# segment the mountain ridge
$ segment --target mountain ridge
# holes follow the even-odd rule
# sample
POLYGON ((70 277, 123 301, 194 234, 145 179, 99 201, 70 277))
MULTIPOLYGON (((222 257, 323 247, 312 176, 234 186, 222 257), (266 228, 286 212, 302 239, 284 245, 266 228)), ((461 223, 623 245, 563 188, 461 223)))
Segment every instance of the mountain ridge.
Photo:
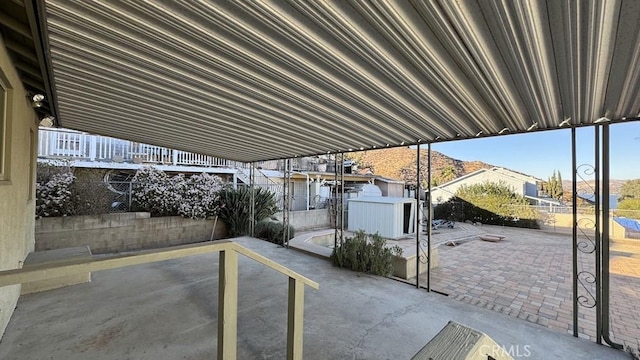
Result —
MULTIPOLYGON (((392 179, 403 180, 410 184, 415 184, 416 164, 416 149, 412 149, 408 147, 400 147, 396 148, 371 150, 348 154, 349 158, 357 162, 360 168, 370 169, 374 174, 392 179)), ((483 168, 491 168, 496 166, 480 161, 466 161, 453 158, 437 151, 431 150, 431 159, 432 179, 443 183, 465 175, 483 168)), ((425 180, 427 172, 427 159, 428 155, 426 150, 421 149, 420 157, 421 163, 421 177, 425 180)))
MULTIPOLYGON (((348 158, 356 161, 361 169, 369 169, 376 175, 396 180, 402 180, 409 184, 415 184, 416 164, 416 149, 408 147, 398 147, 386 149, 370 150, 347 154, 348 158)), ((481 169, 487 169, 500 166, 477 160, 471 161, 459 160, 432 149, 431 156, 432 180, 435 180, 433 185, 439 185, 481 169)), ((427 149, 421 149, 421 178, 426 180, 427 170, 427 149)), ((625 180, 610 179, 610 194, 617 194, 625 180)), ((589 183, 579 182, 578 190, 583 192, 594 186, 594 181, 590 179, 589 183)), ((562 184, 565 194, 571 193, 571 180, 564 180, 562 184)), ((527 175, 528 174, 502 167, 508 170, 527 175)))

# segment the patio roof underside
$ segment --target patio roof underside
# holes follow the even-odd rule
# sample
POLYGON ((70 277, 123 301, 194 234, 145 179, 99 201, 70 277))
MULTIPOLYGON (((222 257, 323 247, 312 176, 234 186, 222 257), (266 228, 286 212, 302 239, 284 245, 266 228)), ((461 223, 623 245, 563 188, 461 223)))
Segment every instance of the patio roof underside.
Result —
POLYGON ((602 117, 617 121, 640 116, 640 1, 373 1, 308 1, 172 2, 73 2, 66 0, 45 0, 48 39, 60 124, 69 128, 247 162, 299 156, 538 130, 555 129, 567 118, 573 126, 590 124, 602 117))

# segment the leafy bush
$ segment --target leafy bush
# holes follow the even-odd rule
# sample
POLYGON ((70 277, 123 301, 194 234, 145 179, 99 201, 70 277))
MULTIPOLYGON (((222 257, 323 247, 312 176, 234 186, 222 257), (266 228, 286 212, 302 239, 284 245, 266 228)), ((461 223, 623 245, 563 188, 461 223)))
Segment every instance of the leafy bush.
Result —
POLYGON ((100 174, 70 167, 68 163, 61 162, 53 163, 38 163, 37 168, 36 193, 36 218, 75 215, 88 215, 105 213, 109 210, 114 198, 113 193, 109 191, 99 177, 94 176, 100 174))
POLYGON ((74 178, 72 172, 65 172, 52 174, 48 180, 36 183, 36 218, 44 217, 65 216, 74 214, 73 199, 71 188, 74 178))
POLYGON ((391 248, 386 247, 386 240, 377 233, 369 236, 363 231, 359 230, 354 237, 345 239, 341 245, 333 249, 331 256, 332 263, 336 266, 362 272, 383 276, 390 276, 393 272, 393 256, 398 256, 402 254, 402 249, 396 245, 391 248))
POLYGON ((176 191, 180 183, 184 182, 183 176, 176 176, 171 178, 162 171, 151 167, 144 167, 136 172, 132 180, 132 201, 134 206, 138 209, 149 212, 154 216, 170 216, 178 214, 178 206, 181 200, 181 191, 176 191))
POLYGON ((468 220, 488 224, 532 228, 539 228, 538 220, 539 216, 537 210, 531 207, 528 200, 522 196, 515 194, 509 187, 502 183, 487 183, 462 186, 457 190, 456 195, 448 201, 434 208, 434 217, 457 221, 464 221, 468 220))
POLYGON ((262 188, 257 188, 253 190, 246 188, 230 189, 232 188, 224 188, 219 191, 219 210, 218 215, 220 220, 224 222, 231 237, 246 235, 249 233, 251 221, 251 211, 250 207, 251 201, 251 192, 254 191, 254 219, 256 223, 261 221, 274 214, 277 210, 275 197, 273 193, 262 188))
POLYGON ((627 198, 623 200, 621 200, 618 204, 618 209, 625 210, 640 210, 640 198, 627 198))
MULTIPOLYGON (((282 243, 284 232, 284 227, 283 223, 279 222, 271 221, 267 220, 265 221, 261 221, 256 224, 255 231, 255 237, 266 240, 273 243, 282 245, 282 243)), ((293 227, 289 225, 289 239, 293 238, 295 234, 295 231, 293 227)))
POLYGON ((219 197, 218 193, 223 187, 222 181, 219 177, 203 173, 204 174, 192 176, 182 183, 174 183, 180 188, 175 190, 182 192, 181 201, 178 207, 178 212, 181 216, 196 219, 204 219, 217 214, 219 197))
POLYGON ((183 174, 170 177, 160 170, 150 167, 146 167, 137 171, 132 181, 132 199, 134 206, 138 209, 150 212, 154 216, 172 216, 177 215, 197 219, 202 219, 216 215, 218 208, 218 193, 223 187, 222 181, 219 177, 207 174, 194 175, 187 179, 183 174))

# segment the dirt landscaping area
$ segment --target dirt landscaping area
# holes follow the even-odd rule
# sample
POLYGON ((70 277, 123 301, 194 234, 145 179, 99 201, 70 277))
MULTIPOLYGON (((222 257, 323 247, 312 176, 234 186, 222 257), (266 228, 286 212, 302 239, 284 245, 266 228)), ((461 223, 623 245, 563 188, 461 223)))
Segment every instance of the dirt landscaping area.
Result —
MULTIPOLYGON (((572 333, 573 325, 572 306, 572 253, 571 236, 547 233, 543 231, 492 226, 474 226, 460 223, 460 232, 479 232, 506 235, 505 241, 489 242, 474 238, 454 246, 445 246, 442 240, 448 235, 445 230, 434 236, 439 246, 439 267, 432 271, 431 288, 458 300, 506 314, 565 333, 572 333)), ((611 249, 610 314, 611 339, 635 349, 640 346, 640 241, 636 242, 612 243, 611 249)), ((581 337, 594 340, 596 332, 595 309, 579 305, 579 331, 581 337)), ((593 271, 593 254, 579 256, 579 271, 586 270, 593 271)), ((593 301, 581 287, 579 294, 585 296, 586 305, 593 305, 593 301)), ((424 274, 421 278, 422 284, 427 283, 424 274)), ((449 235, 455 237, 456 228, 449 235)))

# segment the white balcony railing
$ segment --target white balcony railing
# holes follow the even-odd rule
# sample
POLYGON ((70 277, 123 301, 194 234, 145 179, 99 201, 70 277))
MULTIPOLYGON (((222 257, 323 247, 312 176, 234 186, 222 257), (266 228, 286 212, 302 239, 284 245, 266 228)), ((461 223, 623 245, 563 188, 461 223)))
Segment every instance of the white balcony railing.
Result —
POLYGON ((125 162, 145 164, 179 165, 186 166, 213 167, 245 167, 244 163, 237 162, 210 156, 181 151, 135 142, 108 137, 89 134, 70 130, 56 129, 39 129, 38 157, 43 158, 111 162, 125 162))

